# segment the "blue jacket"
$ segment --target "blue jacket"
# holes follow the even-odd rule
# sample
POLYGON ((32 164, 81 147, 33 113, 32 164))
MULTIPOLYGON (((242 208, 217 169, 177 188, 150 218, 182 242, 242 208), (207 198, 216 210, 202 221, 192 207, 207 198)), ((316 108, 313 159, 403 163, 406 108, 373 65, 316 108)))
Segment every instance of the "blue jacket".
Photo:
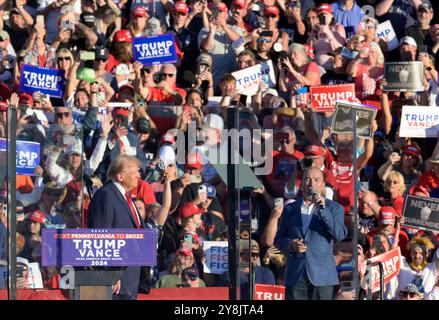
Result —
POLYGON ((309 225, 309 229, 305 232, 302 228, 301 207, 304 199, 300 199, 295 202, 287 205, 284 209, 281 218, 280 225, 275 238, 275 243, 276 247, 285 253, 287 257, 285 276, 285 285, 288 287, 294 287, 304 272, 306 272, 311 283, 315 286, 326 286, 339 284, 333 253, 333 247, 334 241, 338 242, 344 239, 347 234, 347 230, 344 224, 344 212, 341 205, 328 199, 325 200, 326 207, 320 213, 314 212, 309 225), (292 253, 289 246, 292 239, 304 239, 308 250, 304 253, 292 253))
MULTIPOLYGON (((113 182, 109 182, 103 187, 97 191, 93 197, 89 207, 88 220, 88 227, 91 228, 109 229, 113 228, 124 229, 135 229, 136 227, 135 221, 127 202, 124 196, 122 195, 113 182)), ((121 284, 120 297, 127 299, 136 299, 137 295, 138 287, 140 276, 140 267, 128 267, 121 279, 121 284)), ((140 219, 142 229, 146 227, 142 219, 140 219)))

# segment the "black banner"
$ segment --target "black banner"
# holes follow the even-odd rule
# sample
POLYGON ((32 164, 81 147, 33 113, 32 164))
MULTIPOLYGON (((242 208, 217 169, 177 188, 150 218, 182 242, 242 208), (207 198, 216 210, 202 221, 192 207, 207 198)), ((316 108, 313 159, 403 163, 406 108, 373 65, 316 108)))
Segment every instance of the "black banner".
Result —
POLYGON ((424 67, 422 62, 418 61, 411 62, 393 62, 385 63, 384 68, 384 78, 387 83, 384 87, 383 85, 383 90, 388 91, 413 91, 415 92, 424 91, 423 83, 424 75, 424 67))
POLYGON ((376 116, 377 111, 375 108, 366 106, 360 104, 348 102, 339 102, 339 100, 336 104, 336 109, 333 115, 332 121, 331 132, 334 133, 353 133, 352 113, 352 109, 356 109, 357 136, 363 138, 370 139, 373 133, 371 129, 371 125, 376 116))
POLYGON ((410 227, 427 230, 434 231, 439 231, 439 199, 433 198, 429 198, 407 195, 405 199, 404 207, 403 212, 404 220, 404 225, 410 227))

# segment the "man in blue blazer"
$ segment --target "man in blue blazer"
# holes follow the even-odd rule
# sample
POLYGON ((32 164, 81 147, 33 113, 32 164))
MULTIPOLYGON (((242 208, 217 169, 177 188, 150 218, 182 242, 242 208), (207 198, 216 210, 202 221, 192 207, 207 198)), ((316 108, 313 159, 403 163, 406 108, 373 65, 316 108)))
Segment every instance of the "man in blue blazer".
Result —
MULTIPOLYGON (((88 228, 107 228, 136 229, 145 227, 143 220, 140 216, 139 212, 131 198, 129 191, 136 187, 140 177, 139 172, 140 163, 135 156, 121 155, 111 164, 108 173, 109 182, 95 193, 89 206, 88 223, 88 228)), ((140 275, 140 267, 127 267, 121 279, 113 287, 113 300, 133 300, 137 298, 137 294, 140 275)))
POLYGON ((279 228, 275 238, 275 245, 287 255, 287 261, 285 275, 286 299, 295 300, 333 300, 333 289, 339 282, 333 255, 333 244, 344 239, 348 233, 344 223, 344 212, 340 204, 324 198, 325 185, 323 172, 316 168, 309 168, 303 173, 302 190, 304 197, 286 206, 283 211, 279 228))

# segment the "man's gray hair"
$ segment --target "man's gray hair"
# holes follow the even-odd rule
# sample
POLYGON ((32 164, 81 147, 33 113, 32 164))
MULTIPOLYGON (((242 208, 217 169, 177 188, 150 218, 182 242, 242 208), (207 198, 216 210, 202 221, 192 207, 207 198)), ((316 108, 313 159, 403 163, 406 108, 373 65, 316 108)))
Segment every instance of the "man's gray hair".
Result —
POLYGON ((168 64, 163 64, 160 70, 160 71, 162 74, 166 67, 167 68, 172 68, 174 73, 177 74, 177 69, 174 64, 166 63, 168 64))

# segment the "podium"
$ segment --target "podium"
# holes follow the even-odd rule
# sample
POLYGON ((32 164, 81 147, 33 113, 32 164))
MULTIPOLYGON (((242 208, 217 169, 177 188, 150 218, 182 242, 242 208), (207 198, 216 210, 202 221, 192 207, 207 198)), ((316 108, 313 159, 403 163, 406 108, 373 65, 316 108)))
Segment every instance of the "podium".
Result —
POLYGON ((112 287, 117 281, 121 279, 125 270, 119 270, 115 271, 111 270, 75 270, 75 278, 74 289, 71 295, 71 299, 76 300, 112 300, 112 287))

